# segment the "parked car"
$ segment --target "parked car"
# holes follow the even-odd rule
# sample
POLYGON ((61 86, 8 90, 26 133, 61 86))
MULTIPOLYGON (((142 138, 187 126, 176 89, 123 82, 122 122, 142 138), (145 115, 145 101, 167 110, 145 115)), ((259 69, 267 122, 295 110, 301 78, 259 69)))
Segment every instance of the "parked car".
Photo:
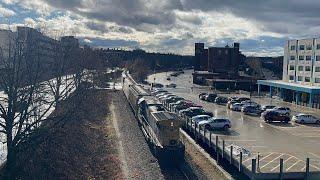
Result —
POLYGON ((165 105, 166 106, 169 108, 169 104, 172 103, 182 100, 184 100, 184 98, 180 97, 172 97, 168 99, 167 99, 163 102, 165 105))
POLYGON ((264 105, 266 106, 262 106, 261 110, 264 111, 270 110, 275 108, 277 106, 271 105, 264 105))
POLYGON ((179 111, 179 115, 182 116, 186 116, 190 118, 191 118, 198 115, 208 115, 212 117, 213 117, 213 113, 211 112, 206 111, 201 108, 197 107, 191 107, 185 110, 179 111))
POLYGON ((290 117, 287 115, 280 113, 276 111, 264 111, 266 112, 262 113, 261 117, 263 118, 265 122, 272 122, 276 121, 279 122, 284 122, 286 123, 290 122, 290 117))
POLYGON ((163 92, 161 93, 154 95, 158 98, 165 95, 170 94, 172 93, 167 92, 163 92))
POLYGON ((205 100, 205 95, 206 97, 207 93, 200 93, 199 96, 200 101, 201 100, 205 100))
POLYGON ((240 103, 233 103, 235 104, 231 104, 230 109, 234 111, 241 111, 241 109, 243 105, 240 103))
POLYGON ((290 115, 291 111, 290 108, 286 107, 276 107, 271 110, 271 111, 275 111, 281 114, 288 115, 290 115))
POLYGON ((165 86, 168 88, 176 88, 178 86, 176 84, 172 83, 168 85, 165 86))
POLYGON ((163 88, 164 86, 162 84, 158 83, 153 83, 150 85, 154 88, 163 88))
POLYGON ((235 100, 239 102, 247 101, 251 101, 251 99, 246 97, 240 97, 236 99, 235 100))
POLYGON ((170 111, 174 111, 176 107, 185 103, 193 103, 191 101, 185 100, 180 100, 176 102, 174 102, 169 104, 169 107, 170 111))
POLYGON ((206 101, 210 102, 214 102, 214 101, 217 96, 217 94, 215 94, 209 93, 211 94, 207 94, 204 98, 206 101))
POLYGON ((212 118, 208 119, 209 120, 199 122, 198 125, 201 128, 205 128, 210 130, 213 129, 222 129, 226 131, 231 128, 231 121, 229 119, 219 118, 212 118))
POLYGON ((232 105, 236 103, 240 103, 238 101, 234 100, 230 100, 226 103, 228 104, 226 105, 229 110, 231 108, 231 104, 232 105))
POLYGON ((192 117, 191 121, 193 125, 194 123, 195 127, 197 127, 199 122, 204 121, 205 121, 211 118, 211 116, 207 115, 200 115, 192 117))
POLYGON ((163 96, 158 97, 158 98, 161 102, 162 100, 170 97, 173 97, 177 96, 172 94, 168 94, 163 96))
POLYGON ((306 114, 297 114, 299 115, 295 115, 292 117, 292 121, 297 122, 295 123, 306 124, 320 124, 320 119, 312 115, 306 114))
POLYGON ((194 107, 202 107, 191 102, 183 102, 185 103, 176 106, 173 110, 176 112, 180 112, 182 110, 189 109, 187 108, 194 107))
POLYGON ((224 97, 216 97, 215 99, 215 103, 220 105, 224 105, 228 103, 228 98, 224 97))
POLYGON ((151 94, 155 96, 156 95, 162 93, 166 93, 169 91, 161 89, 157 89, 151 92, 151 94))
POLYGON ((245 114, 260 115, 262 111, 261 108, 260 108, 256 106, 245 106, 241 108, 241 112, 243 112, 245 114))
POLYGON ((242 101, 241 103, 243 107, 246 106, 254 106, 260 108, 261 106, 257 103, 250 100, 246 101, 242 101))

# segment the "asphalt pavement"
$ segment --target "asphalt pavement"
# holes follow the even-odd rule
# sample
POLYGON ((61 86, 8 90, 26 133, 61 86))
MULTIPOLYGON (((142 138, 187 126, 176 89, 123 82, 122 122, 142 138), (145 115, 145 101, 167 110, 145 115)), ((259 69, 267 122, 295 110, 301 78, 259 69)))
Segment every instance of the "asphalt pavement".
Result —
MULTIPOLYGON (((183 74, 177 77, 171 77, 170 81, 166 80, 170 73, 159 73, 148 77, 148 82, 153 82, 155 77, 155 81, 164 85, 172 83, 178 84, 176 89, 166 89, 170 92, 203 106, 205 110, 213 112, 216 117, 224 117, 230 119, 232 123, 232 127, 230 131, 226 132, 218 131, 213 131, 214 135, 219 135, 220 139, 224 139, 227 145, 233 144, 243 147, 251 152, 251 155, 244 160, 244 164, 248 167, 250 167, 250 160, 259 154, 260 158, 260 166, 259 168, 261 172, 279 172, 279 158, 284 159, 284 170, 287 171, 293 172, 305 171, 306 158, 310 158, 310 171, 320 171, 320 126, 316 125, 302 125, 294 123, 285 124, 281 123, 274 123, 270 124, 266 123, 259 117, 244 115, 240 112, 235 112, 228 109, 224 106, 206 102, 199 100, 198 95, 201 92, 210 92, 210 88, 198 86, 192 84, 192 71, 188 70, 183 74)), ((269 98, 253 98, 253 100, 263 105, 271 104, 281 106, 288 106, 293 110, 291 114, 306 113, 314 114, 320 118, 320 110, 297 106, 269 98)), ((233 96, 229 94, 220 94, 224 96, 233 96)))

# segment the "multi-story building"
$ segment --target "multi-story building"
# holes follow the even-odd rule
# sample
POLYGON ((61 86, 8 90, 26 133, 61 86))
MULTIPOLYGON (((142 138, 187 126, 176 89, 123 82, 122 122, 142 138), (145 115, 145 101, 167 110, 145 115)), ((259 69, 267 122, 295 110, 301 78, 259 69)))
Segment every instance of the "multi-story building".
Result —
POLYGON ((224 73, 233 74, 237 72, 240 63, 241 53, 239 49, 240 48, 240 44, 238 43, 234 43, 233 47, 228 46, 228 45, 224 47, 210 47, 206 49, 205 50, 204 43, 195 43, 195 70, 198 71, 208 71, 214 73, 224 73))
POLYGON ((290 102, 294 102, 297 104, 307 105, 311 107, 315 107, 320 108, 320 38, 315 38, 311 39, 290 40, 286 42, 284 49, 283 70, 283 77, 282 81, 258 81, 259 86, 270 86, 270 96, 277 92, 279 92, 281 98, 285 100, 290 102))

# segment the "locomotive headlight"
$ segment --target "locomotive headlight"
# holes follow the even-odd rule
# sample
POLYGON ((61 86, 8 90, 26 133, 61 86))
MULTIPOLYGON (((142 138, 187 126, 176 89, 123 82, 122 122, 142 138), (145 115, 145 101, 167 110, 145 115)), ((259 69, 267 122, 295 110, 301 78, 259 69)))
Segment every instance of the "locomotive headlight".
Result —
POLYGON ((172 123, 171 121, 171 127, 175 126, 174 125, 173 121, 172 123))

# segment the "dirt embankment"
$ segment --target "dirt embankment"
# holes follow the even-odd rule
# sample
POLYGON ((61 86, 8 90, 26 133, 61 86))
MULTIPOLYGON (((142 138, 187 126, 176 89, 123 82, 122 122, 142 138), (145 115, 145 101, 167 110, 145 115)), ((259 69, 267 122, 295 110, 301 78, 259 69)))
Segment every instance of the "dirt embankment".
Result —
MULTIPOLYGON (((18 155, 18 161, 16 173, 17 179, 123 179, 124 176, 121 167, 121 163, 119 157, 119 153, 117 149, 118 144, 112 122, 110 118, 109 104, 111 100, 107 91, 103 90, 90 90, 87 97, 83 103, 78 106, 75 113, 63 120, 63 125, 53 128, 49 126, 45 128, 48 130, 38 136, 37 142, 30 142, 32 146, 18 155)), ((66 113, 63 111, 69 107, 68 102, 64 102, 61 107, 62 111, 56 113, 60 114, 66 113)))

